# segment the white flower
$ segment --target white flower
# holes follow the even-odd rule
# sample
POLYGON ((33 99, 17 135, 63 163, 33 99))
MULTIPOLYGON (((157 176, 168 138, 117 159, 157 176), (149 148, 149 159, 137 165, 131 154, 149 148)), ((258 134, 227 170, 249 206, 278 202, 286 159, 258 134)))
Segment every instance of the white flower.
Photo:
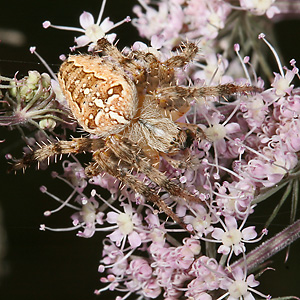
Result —
POLYGON ((268 18, 271 18, 276 14, 280 12, 278 8, 275 6, 271 6, 274 4, 275 0, 240 0, 240 3, 241 7, 247 10, 256 15, 261 15, 266 14, 268 18))
POLYGON ((231 216, 225 217, 226 228, 225 232, 222 228, 215 228, 212 233, 212 237, 222 242, 222 245, 219 247, 218 252, 227 255, 231 250, 237 255, 245 251, 244 242, 254 239, 257 235, 254 225, 241 230, 241 228, 237 228, 237 223, 235 218, 231 216))
POLYGON ((52 25, 49 20, 42 23, 44 28, 52 27, 58 29, 64 30, 75 31, 83 33, 83 35, 75 38, 75 43, 76 41, 77 46, 71 47, 73 49, 89 45, 89 51, 92 51, 96 44, 98 40, 104 37, 111 43, 116 39, 116 33, 106 34, 106 33, 120 25, 126 22, 132 21, 129 16, 121 21, 115 24, 107 17, 101 22, 105 5, 107 0, 103 0, 98 18, 96 23, 92 14, 84 11, 80 16, 79 21, 82 28, 63 26, 52 25))
POLYGON ((259 285, 259 282, 254 279, 254 275, 253 274, 249 275, 246 279, 246 275, 241 268, 238 267, 234 269, 232 273, 234 280, 233 280, 229 278, 222 281, 222 289, 229 290, 226 294, 222 296, 222 299, 226 295, 228 295, 228 300, 253 300, 255 299, 252 293, 254 293, 264 298, 268 298, 269 297, 262 294, 254 289, 252 288, 259 285))
POLYGON ((128 236, 128 241, 132 248, 136 248, 140 246, 142 241, 140 236, 136 230, 136 227, 140 225, 141 221, 138 215, 133 213, 132 207, 129 205, 124 205, 124 213, 120 212, 121 213, 114 212, 112 211, 107 213, 107 222, 111 224, 117 224, 117 229, 113 232, 107 236, 111 241, 116 242, 116 246, 120 246, 122 241, 128 236))

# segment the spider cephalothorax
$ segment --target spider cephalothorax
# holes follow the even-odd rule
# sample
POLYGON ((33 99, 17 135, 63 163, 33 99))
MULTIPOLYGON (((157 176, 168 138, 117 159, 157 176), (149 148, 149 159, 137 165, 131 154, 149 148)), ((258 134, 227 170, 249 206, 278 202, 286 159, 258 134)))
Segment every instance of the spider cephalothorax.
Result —
POLYGON ((70 55, 61 66, 58 75, 60 85, 73 116, 82 128, 88 133, 93 134, 93 138, 74 138, 69 141, 61 141, 44 146, 40 149, 34 151, 15 163, 14 169, 24 168, 34 161, 42 161, 54 155, 85 152, 92 152, 93 160, 86 168, 86 175, 95 176, 102 172, 106 172, 115 177, 154 203, 176 222, 185 227, 183 223, 161 199, 155 190, 146 185, 135 176, 136 172, 144 174, 158 187, 162 188, 171 194, 192 201, 201 202, 198 198, 168 179, 157 167, 161 155, 170 163, 184 168, 184 163, 175 161, 173 155, 188 148, 194 139, 201 139, 206 137, 197 125, 193 124, 178 123, 175 121, 189 110, 191 101, 208 96, 219 96, 241 92, 251 91, 252 87, 230 84, 220 85, 213 87, 189 87, 177 85, 175 78, 175 69, 183 67, 195 57, 199 47, 192 43, 186 44, 182 52, 162 62, 152 52, 133 51, 126 56, 120 52, 104 38, 99 40, 96 49, 102 55, 70 55))

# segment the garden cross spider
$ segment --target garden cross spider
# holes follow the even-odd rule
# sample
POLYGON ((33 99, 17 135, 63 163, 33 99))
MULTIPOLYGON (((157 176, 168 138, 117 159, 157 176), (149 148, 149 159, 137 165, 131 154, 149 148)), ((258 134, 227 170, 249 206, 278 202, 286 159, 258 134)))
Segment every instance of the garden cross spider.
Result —
POLYGON ((122 54, 115 46, 111 44, 103 37, 98 42, 93 55, 71 55, 62 63, 58 75, 59 83, 73 116, 82 128, 94 137, 73 138, 69 141, 60 141, 43 146, 37 150, 25 155, 22 159, 16 161, 13 167, 14 170, 25 168, 35 161, 39 162, 56 155, 86 152, 92 152, 93 160, 85 169, 87 176, 95 176, 102 172, 110 174, 156 205, 162 211, 185 229, 187 227, 183 222, 159 196, 160 187, 172 195, 180 197, 188 201, 201 202, 198 197, 190 193, 172 181, 163 173, 158 170, 160 156, 164 158, 173 166, 184 168, 185 163, 177 161, 171 156, 183 150, 187 152, 193 141, 205 138, 204 132, 196 125, 176 122, 178 118, 184 115, 190 108, 190 101, 209 96, 223 96, 240 92, 244 93, 253 91, 253 87, 230 84, 226 84, 215 86, 193 87, 179 86, 175 79, 175 70, 183 67, 194 58, 198 51, 198 47, 193 43, 187 43, 181 53, 161 62, 157 56, 151 52, 137 51, 132 51, 127 55, 122 54), (152 188, 136 177, 137 173, 142 173, 156 185, 156 189, 152 188))

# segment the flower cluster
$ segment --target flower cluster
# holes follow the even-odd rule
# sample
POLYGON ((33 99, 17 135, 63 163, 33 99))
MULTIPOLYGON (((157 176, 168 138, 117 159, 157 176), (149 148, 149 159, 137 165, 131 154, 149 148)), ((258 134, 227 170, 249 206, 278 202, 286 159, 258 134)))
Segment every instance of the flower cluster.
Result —
POLYGON ((157 36, 164 41, 164 47, 171 49, 183 40, 191 40, 200 39, 203 45, 209 41, 214 41, 220 32, 226 26, 232 26, 226 23, 227 19, 231 18, 234 11, 247 12, 253 15, 262 15, 266 14, 268 18, 272 18, 275 14, 280 13, 279 9, 274 5, 275 0, 261 1, 252 0, 248 1, 240 0, 239 6, 231 5, 230 1, 216 0, 211 1, 207 0, 203 0, 199 1, 195 0, 188 1, 172 0, 170 1, 164 0, 157 2, 152 1, 138 0, 140 5, 136 5, 133 9, 138 18, 133 19, 133 24, 138 28, 140 35, 150 40, 153 36, 157 36))
POLYGON ((0 86, 7 90, 2 100, 4 108, 0 117, 0 122, 1 126, 26 126, 31 125, 41 130, 52 130, 57 126, 56 121, 63 122, 65 118, 62 116, 67 114, 61 109, 59 103, 55 100, 56 96, 51 86, 51 77, 46 73, 40 74, 36 71, 29 71, 27 76, 19 80, 16 77, 12 79, 0 76, 0 80, 9 82, 9 84, 0 86))
MULTIPOLYGON (((63 174, 52 173, 54 177, 65 182, 72 190, 65 200, 48 191, 44 185, 40 190, 59 202, 58 208, 44 213, 48 216, 66 207, 73 209, 70 228, 50 228, 43 224, 40 229, 58 231, 76 230, 79 237, 90 238, 99 231, 105 234, 102 257, 99 267, 103 286, 95 291, 96 295, 108 290, 119 292, 117 300, 124 300, 132 294, 138 294, 140 299, 157 298, 161 293, 166 300, 185 299, 209 300, 214 299, 254 299, 253 294, 265 299, 271 298, 256 289, 259 284, 252 274, 254 267, 247 259, 249 243, 257 243, 265 238, 266 229, 260 228, 260 235, 254 225, 248 224, 248 216, 254 213, 256 205, 276 192, 281 187, 292 184, 299 176, 300 126, 300 89, 293 85, 299 75, 294 59, 289 66, 282 66, 275 50, 264 34, 260 34, 257 42, 267 45, 277 61, 278 69, 272 76, 264 69, 264 79, 257 76, 253 62, 263 54, 256 52, 252 58, 240 55, 240 51, 253 51, 233 44, 228 33, 237 28, 240 18, 260 18, 266 14, 265 22, 279 12, 275 1, 240 1, 239 6, 231 5, 230 1, 214 0, 169 1, 163 0, 154 2, 139 0, 139 4, 132 9, 136 16, 133 21, 141 36, 151 41, 151 48, 140 42, 134 43, 133 50, 145 48, 162 58, 167 57, 183 42, 187 40, 196 42, 203 46, 202 56, 187 66, 184 74, 178 72, 178 81, 183 85, 203 86, 235 82, 240 85, 248 84, 255 87, 252 94, 241 94, 225 99, 208 98, 195 100, 189 113, 177 121, 197 124, 207 138, 200 141, 194 141, 190 148, 190 158, 184 169, 169 163, 165 157, 161 158, 159 168, 170 180, 200 199, 199 203, 191 202, 169 195, 165 190, 160 190, 161 197, 186 225, 186 229, 176 227, 174 223, 164 217, 148 203, 144 196, 122 186, 118 180, 106 173, 90 178, 86 177, 82 163, 74 157, 62 162, 63 174), (106 198, 98 193, 100 187, 109 191, 110 197, 106 198), (242 263, 234 266, 233 261, 242 263)), ((0 118, 0 126, 34 126, 47 137, 57 137, 55 130, 59 126, 66 131, 71 128, 63 116, 68 115, 55 80, 51 83, 49 75, 30 71, 27 77, 20 80, 0 77, 2 81, 10 83, 0 87, 7 90, 3 99, 3 112, 0 118)), ((81 31, 84 35, 75 38, 76 48, 87 46, 93 51, 96 41, 105 35, 112 42, 117 35, 108 32, 130 18, 115 24, 107 18, 101 22, 105 1, 103 1, 97 23, 90 13, 84 12, 80 17, 81 29, 51 25, 47 20, 42 26, 81 31)), ((145 176, 141 179, 148 187, 153 183, 145 176)), ((261 251, 268 258, 270 248, 261 251)))

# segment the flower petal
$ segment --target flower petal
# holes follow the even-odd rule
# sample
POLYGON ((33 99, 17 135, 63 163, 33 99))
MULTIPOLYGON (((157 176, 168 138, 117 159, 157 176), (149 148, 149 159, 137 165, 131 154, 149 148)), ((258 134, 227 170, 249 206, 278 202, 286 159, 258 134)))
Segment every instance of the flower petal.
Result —
POLYGON ((116 223, 117 223, 117 221, 119 214, 115 212, 112 211, 107 213, 107 217, 106 221, 111 224, 116 223))
POLYGON ((237 222, 235 218, 231 216, 227 216, 225 219, 225 222, 228 229, 236 229, 237 227, 237 222))
POLYGON ((251 240, 255 238, 256 238, 257 234, 257 232, 255 230, 255 226, 250 226, 242 230, 243 239, 247 241, 247 240, 251 240))
POLYGON ((82 36, 75 38, 75 42, 76 42, 78 47, 83 47, 87 45, 87 44, 91 42, 90 38, 85 35, 82 35, 82 36))
POLYGON ((100 26, 101 28, 105 33, 109 31, 114 25, 114 23, 108 19, 110 18, 109 17, 105 18, 101 23, 100 26))
POLYGON ((139 235, 136 231, 131 231, 133 232, 128 235, 128 240, 132 248, 136 248, 140 246, 141 244, 141 239, 139 235))
POLYGON ((220 228, 214 228, 214 231, 212 233, 212 237, 217 240, 221 240, 224 234, 224 230, 223 230, 220 228))
POLYGON ((107 40, 111 43, 113 43, 117 35, 114 33, 110 34, 108 34, 105 36, 107 40))
POLYGON ((253 287, 255 287, 259 285, 260 284, 259 281, 255 280, 255 278, 253 274, 250 274, 247 278, 246 283, 247 281, 248 286, 253 287))
POLYGON ((94 18, 92 14, 88 12, 86 12, 84 11, 80 16, 79 21, 80 19, 80 24, 82 28, 86 29, 90 26, 94 24, 95 24, 94 18))
POLYGON ((115 230, 115 231, 108 235, 107 236, 111 241, 116 242, 117 247, 118 246, 122 243, 121 242, 124 237, 119 229, 115 230))

